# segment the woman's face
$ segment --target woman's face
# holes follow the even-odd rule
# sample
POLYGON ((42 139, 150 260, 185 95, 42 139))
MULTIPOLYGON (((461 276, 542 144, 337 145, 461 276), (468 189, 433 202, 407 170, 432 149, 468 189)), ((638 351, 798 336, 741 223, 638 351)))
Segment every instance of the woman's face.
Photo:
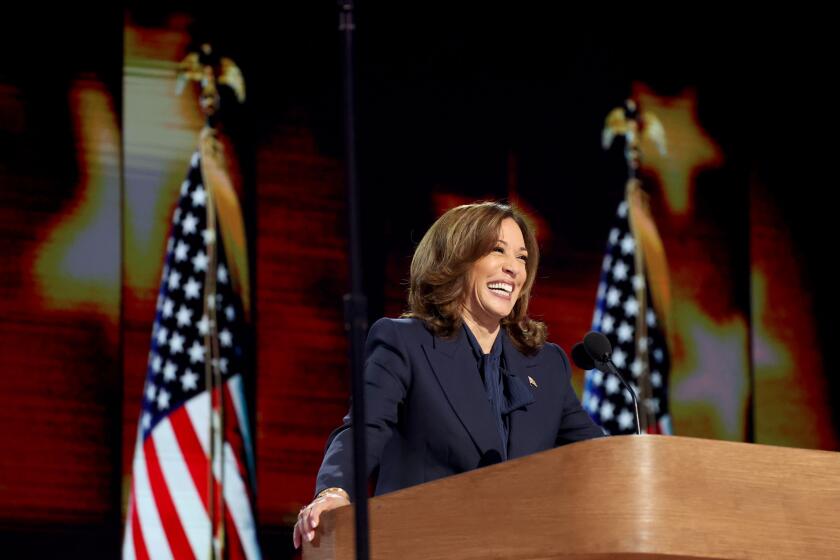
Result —
POLYGON ((517 223, 512 218, 506 218, 501 225, 497 242, 493 250, 475 262, 468 274, 468 289, 463 312, 476 322, 490 327, 509 315, 518 299, 527 276, 526 262, 528 257, 522 232, 517 223))

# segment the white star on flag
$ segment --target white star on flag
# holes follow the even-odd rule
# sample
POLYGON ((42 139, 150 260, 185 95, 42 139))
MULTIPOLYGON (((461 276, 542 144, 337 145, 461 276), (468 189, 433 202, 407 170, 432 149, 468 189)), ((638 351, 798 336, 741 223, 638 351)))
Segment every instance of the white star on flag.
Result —
POLYGON ((598 410, 600 402, 597 396, 592 395, 588 400, 587 403, 587 408, 593 413, 598 410))
POLYGON ((616 287, 611 287, 607 293, 606 303, 608 307, 614 307, 619 305, 621 293, 616 287))
POLYGON ((194 341, 193 345, 191 347, 188 351, 191 363, 204 362, 205 350, 204 346, 199 344, 198 341, 194 341))
POLYGON ((621 244, 621 251, 623 255, 628 255, 633 253, 635 249, 635 242, 631 234, 627 233, 622 239, 621 244))
POLYGON ((612 355, 612 359, 614 364, 617 368, 621 369, 625 367, 626 359, 627 354, 619 348, 614 348, 612 355))
POLYGON ((157 333, 156 338, 157 341, 160 346, 166 344, 168 333, 167 329, 164 327, 160 327, 157 333))
POLYGON ((655 387, 660 387, 662 383, 662 378, 661 374, 657 371, 655 371, 651 373, 651 378, 650 376, 651 384, 655 387))
POLYGON ((608 314, 605 314, 602 320, 602 329, 605 334, 608 334, 612 332, 614 328, 614 321, 613 317, 608 314))
POLYGON ((623 306, 625 314, 629 317, 633 317, 637 315, 639 307, 638 301, 634 297, 630 296, 623 306))
POLYGON ((180 286, 180 282, 181 276, 178 272, 174 270, 170 272, 168 280, 168 286, 170 291, 177 290, 180 286))
POLYGON ((186 305, 181 305, 178 312, 176 316, 178 326, 183 327, 187 326, 191 323, 192 311, 185 306, 186 305))
POLYGON ((638 291, 645 287, 645 282, 644 277, 636 273, 632 278, 632 283, 634 290, 638 291))
POLYGON ((612 403, 608 401, 604 401, 601 405, 599 411, 601 418, 605 420, 609 420, 613 418, 613 415, 615 407, 612 403))
POLYGON ((203 315, 201 319, 197 324, 197 328, 200 335, 204 336, 208 334, 210 325, 207 315, 203 315))
POLYGON ((620 381, 615 375, 611 374, 606 378, 605 389, 608 395, 615 394, 619 389, 620 381))
POLYGON ((633 329, 627 322, 623 321, 616 332, 619 342, 628 342, 633 339, 633 329))
POLYGON ((184 235, 187 235, 196 233, 196 227, 198 223, 198 219, 191 213, 188 213, 183 220, 181 224, 182 231, 184 235))
POLYGON ((161 389, 157 397, 157 404, 159 409, 162 410, 168 408, 169 404, 170 397, 169 393, 162 389, 161 389))
POLYGON ((183 351, 183 345, 186 339, 177 332, 172 332, 172 335, 169 341, 169 346, 171 354, 176 354, 183 351))
POLYGON ((172 316, 173 313, 174 303, 173 301, 167 298, 164 302, 162 310, 162 314, 164 318, 168 318, 172 316))
POLYGON ((183 391, 193 390, 197 388, 197 383, 198 375, 193 372, 189 369, 187 369, 180 379, 181 381, 183 391))
POLYGON ((632 428, 634 425, 634 415, 626 408, 618 415, 617 419, 620 429, 625 430, 632 428))
POLYGON ((184 294, 187 299, 195 299, 200 297, 200 291, 201 285, 190 276, 187 283, 184 287, 184 294))
POLYGON ((163 370, 163 376, 165 381, 171 381, 175 379, 177 370, 177 366, 172 362, 167 360, 163 370))
POLYGON ((185 261, 188 257, 188 246, 183 241, 179 241, 177 246, 175 250, 175 258, 176 262, 181 262, 185 261))
POLYGON ((622 201, 619 205, 617 212, 617 215, 621 218, 626 218, 628 209, 628 205, 627 205, 626 201, 622 201))
POLYGON ((613 279, 617 281, 624 281, 627 277, 628 267, 623 261, 619 261, 613 266, 612 273, 613 279))
POLYGON ((191 196, 192 201, 192 205, 196 207, 201 207, 205 206, 206 198, 206 192, 200 185, 196 190, 194 190, 191 196))
POLYGON ((197 255, 192 259, 193 269, 195 273, 198 273, 207 270, 208 260, 207 256, 203 251, 199 251, 197 255))

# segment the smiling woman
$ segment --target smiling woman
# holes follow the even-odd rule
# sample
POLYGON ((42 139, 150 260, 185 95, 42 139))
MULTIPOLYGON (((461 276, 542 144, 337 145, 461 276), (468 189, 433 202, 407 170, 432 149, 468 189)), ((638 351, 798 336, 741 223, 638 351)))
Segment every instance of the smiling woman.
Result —
MULTIPOLYGON (((413 254, 408 302, 409 310, 401 319, 380 319, 371 328, 366 345, 365 388, 369 475, 377 468, 376 495, 582 440, 603 435, 582 409, 571 385, 569 360, 559 346, 546 342, 546 325, 528 317, 528 301, 537 271, 539 252, 534 232, 525 216, 509 205, 492 202, 461 205, 446 212, 429 229, 413 254)), ((349 504, 356 491, 353 486, 352 435, 351 414, 330 436, 317 481, 315 499, 300 512, 293 536, 295 546, 313 539, 322 512, 349 504)))
POLYGON ((478 340, 484 353, 489 353, 500 327, 500 322, 511 314, 524 284, 528 277, 526 268, 527 252, 522 232, 518 224, 511 218, 505 218, 500 226, 499 237, 493 250, 474 263, 467 276, 468 286, 462 312, 462 317, 478 340))
POLYGON ((539 261, 539 251, 534 231, 525 216, 511 206, 492 202, 458 206, 448 211, 435 222, 416 248, 411 265, 410 293, 408 297, 409 311, 405 316, 421 319, 436 336, 451 337, 466 320, 474 332, 480 325, 494 337, 500 327, 505 327, 519 351, 532 355, 545 342, 545 325, 527 317, 528 304, 539 261), (499 283, 491 289, 491 282, 499 283))
MULTIPOLYGON (((454 207, 437 220, 419 243, 412 260, 408 312, 400 319, 380 319, 371 328, 366 345, 365 388, 369 474, 378 467, 377 495, 603 434, 583 410, 571 386, 569 360, 559 347, 546 341, 546 325, 527 317, 529 295, 536 275, 539 253, 533 229, 519 210, 505 204, 485 202, 454 207)), ((353 496, 352 429, 350 413, 329 438, 327 450, 317 478, 315 500, 301 510, 293 535, 295 547, 314 538, 321 513, 349 503, 353 496)))

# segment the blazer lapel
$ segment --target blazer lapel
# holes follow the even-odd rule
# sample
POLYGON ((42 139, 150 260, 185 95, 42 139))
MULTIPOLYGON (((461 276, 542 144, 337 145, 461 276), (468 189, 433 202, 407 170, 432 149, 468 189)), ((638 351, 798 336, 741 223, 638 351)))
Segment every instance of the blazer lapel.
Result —
POLYGON ((434 337, 432 345, 423 344, 423 349, 431 365, 433 371, 447 399, 481 454, 483 460, 488 457, 487 452, 493 450, 501 456, 501 443, 486 395, 485 389, 478 372, 476 361, 463 332, 460 328, 453 339, 445 339, 434 337))
POLYGON ((539 427, 529 425, 527 407, 536 401, 535 394, 529 386, 528 379, 529 371, 535 367, 536 363, 519 352, 513 345, 508 336, 504 337, 504 355, 507 366, 507 384, 511 406, 509 420, 508 457, 513 458, 522 456, 531 452, 533 445, 530 441, 531 431, 535 430, 539 431, 539 427))

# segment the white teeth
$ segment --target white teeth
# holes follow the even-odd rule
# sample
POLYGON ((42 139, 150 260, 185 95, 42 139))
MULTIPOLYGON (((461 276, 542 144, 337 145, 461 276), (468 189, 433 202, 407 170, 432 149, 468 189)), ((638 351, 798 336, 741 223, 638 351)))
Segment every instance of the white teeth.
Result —
POLYGON ((488 284, 488 288, 502 290, 509 294, 513 292, 513 287, 505 283, 497 282, 488 284))

